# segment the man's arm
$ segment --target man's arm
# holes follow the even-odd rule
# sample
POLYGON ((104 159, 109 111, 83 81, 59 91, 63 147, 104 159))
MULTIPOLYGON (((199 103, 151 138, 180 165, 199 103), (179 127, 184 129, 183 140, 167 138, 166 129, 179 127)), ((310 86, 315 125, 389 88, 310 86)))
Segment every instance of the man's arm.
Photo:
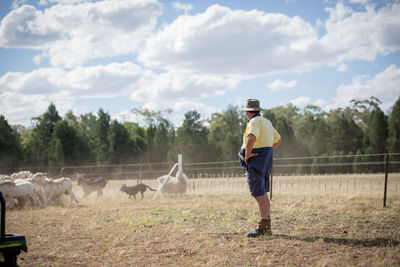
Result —
POLYGON ((280 139, 275 143, 273 144, 272 148, 274 149, 281 143, 281 139, 280 139))
POLYGON ((258 155, 258 153, 254 154, 253 152, 252 154, 252 150, 256 140, 256 138, 253 134, 249 134, 246 140, 245 158, 245 163, 248 164, 249 157, 250 158, 258 155))

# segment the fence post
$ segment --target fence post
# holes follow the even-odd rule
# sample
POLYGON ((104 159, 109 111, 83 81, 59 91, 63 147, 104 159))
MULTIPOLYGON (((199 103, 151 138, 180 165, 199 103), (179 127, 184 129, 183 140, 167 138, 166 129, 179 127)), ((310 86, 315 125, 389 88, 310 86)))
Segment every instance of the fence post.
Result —
POLYGON ((293 191, 293 178, 294 180, 293 176, 294 178, 294 173, 292 173, 291 180, 291 187, 293 191))
MULTIPOLYGON (((371 186, 371 194, 372 192, 372 177, 370 174, 369 178, 369 182, 371 186)), ((364 173, 363 172, 363 174, 364 174, 364 173)))
POLYGON ((386 203, 387 189, 388 173, 388 169, 389 155, 390 154, 386 153, 385 162, 385 178, 384 189, 384 193, 383 206, 386 207, 386 203))
POLYGON ((271 168, 270 181, 270 198, 272 201, 272 197, 273 195, 272 196, 273 188, 273 167, 271 168))

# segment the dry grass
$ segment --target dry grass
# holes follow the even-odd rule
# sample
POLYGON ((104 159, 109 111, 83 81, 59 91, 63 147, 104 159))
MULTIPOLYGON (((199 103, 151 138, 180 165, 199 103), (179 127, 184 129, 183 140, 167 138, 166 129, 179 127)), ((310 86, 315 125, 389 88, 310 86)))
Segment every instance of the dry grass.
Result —
MULTIPOLYGON (((254 228, 258 219, 255 201, 246 193, 227 193, 228 189, 223 192, 202 193, 192 192, 176 198, 161 196, 153 202, 154 192, 147 191, 143 200, 129 200, 127 195, 118 192, 120 185, 125 182, 132 186, 137 181, 113 181, 108 184, 103 198, 96 200, 95 195, 90 195, 89 200, 71 208, 49 207, 42 209, 30 209, 7 211, 7 232, 25 234, 28 245, 28 252, 20 255, 18 261, 21 266, 259 266, 275 265, 292 266, 306 265, 319 266, 400 266, 400 196, 390 195, 387 208, 382 208, 382 201, 379 196, 342 194, 308 194, 276 192, 272 202, 273 236, 251 239, 246 237, 247 231, 254 228)), ((81 191, 75 186, 77 197, 81 199, 81 191)), ((155 181, 145 182, 156 188, 155 181)))

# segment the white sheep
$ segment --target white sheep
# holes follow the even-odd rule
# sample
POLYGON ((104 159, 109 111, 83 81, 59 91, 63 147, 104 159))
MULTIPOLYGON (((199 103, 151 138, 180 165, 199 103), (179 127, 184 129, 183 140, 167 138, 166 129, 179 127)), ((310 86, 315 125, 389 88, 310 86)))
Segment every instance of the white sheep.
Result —
POLYGON ((11 174, 10 177, 10 178, 14 180, 16 179, 20 179, 29 178, 33 176, 33 175, 34 174, 29 171, 19 171, 21 172, 11 174))
POLYGON ((65 195, 70 195, 70 201, 68 206, 70 207, 72 205, 73 199, 78 205, 79 203, 77 199, 72 191, 72 182, 70 178, 65 178, 65 177, 57 179, 52 180, 44 177, 43 175, 42 178, 37 177, 36 181, 37 180, 41 182, 43 187, 44 194, 45 196, 47 201, 53 204, 57 204, 54 202, 59 201, 59 200, 62 195, 67 194, 65 195))
POLYGON ((34 206, 39 204, 39 200, 36 195, 34 185, 31 183, 27 181, 22 181, 18 183, 13 182, 15 181, 8 180, 10 181, 6 181, 0 182, 0 190, 3 194, 4 198, 5 198, 7 203, 7 207, 12 208, 13 208, 14 203, 14 199, 17 198, 30 199, 31 202, 34 206))
POLYGON ((41 207, 45 207, 46 203, 46 196, 45 196, 42 184, 43 184, 42 179, 42 177, 45 177, 46 173, 36 172, 32 177, 23 179, 16 179, 14 180, 16 184, 17 183, 27 181, 33 184, 35 189, 35 191, 39 199, 39 201, 41 205, 41 207))
POLYGON ((11 179, 11 177, 7 175, 0 175, 0 181, 12 180, 11 179))
POLYGON ((184 173, 178 170, 175 177, 166 175, 162 176, 157 179, 159 183, 159 189, 167 177, 169 179, 168 180, 161 189, 162 194, 182 194, 186 192, 189 183, 188 179, 184 173))

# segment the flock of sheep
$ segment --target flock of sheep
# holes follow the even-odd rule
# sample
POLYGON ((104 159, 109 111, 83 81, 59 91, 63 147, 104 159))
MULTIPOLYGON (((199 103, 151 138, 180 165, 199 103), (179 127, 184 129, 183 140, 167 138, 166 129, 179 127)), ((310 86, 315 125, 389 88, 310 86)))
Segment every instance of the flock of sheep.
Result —
POLYGON ((7 208, 12 208, 16 199, 21 206, 25 206, 29 201, 33 207, 34 206, 44 207, 49 204, 57 205, 58 204, 62 205, 62 196, 65 194, 70 196, 70 201, 68 205, 70 207, 73 201, 79 203, 72 190, 72 180, 68 178, 50 179, 46 177, 46 173, 38 172, 34 174, 28 171, 20 171, 22 172, 14 173, 9 176, 0 176, 0 189, 6 201, 7 208))
MULTIPOLYGON (((0 175, 0 189, 6 201, 7 208, 13 208, 16 200, 20 206, 25 207, 29 202, 31 206, 43 208, 50 204, 63 206, 63 195, 70 195, 68 207, 72 205, 73 201, 79 203, 72 190, 72 179, 64 177, 57 179, 51 179, 46 176, 48 174, 40 172, 34 173, 28 171, 19 171, 21 172, 11 174, 10 176, 0 175)), ((186 192, 188 185, 188 180, 185 174, 178 170, 175 177, 166 175, 157 178, 160 192, 164 194, 182 194, 186 192), (168 177, 168 182, 164 182, 168 177)), ((102 196, 102 189, 107 185, 107 180, 103 178, 94 180, 77 174, 78 180, 78 185, 82 186, 84 193, 84 198, 93 191, 97 191, 97 197, 102 196)))

